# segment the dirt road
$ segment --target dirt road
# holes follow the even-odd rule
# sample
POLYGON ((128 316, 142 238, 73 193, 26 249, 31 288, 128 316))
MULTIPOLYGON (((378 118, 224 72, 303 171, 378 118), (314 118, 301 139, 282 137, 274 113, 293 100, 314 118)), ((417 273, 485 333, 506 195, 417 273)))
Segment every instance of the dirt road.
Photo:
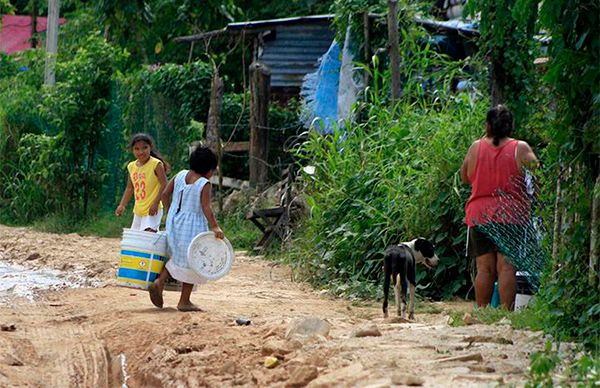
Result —
POLYGON ((287 386, 362 386, 381 387, 414 384, 428 386, 491 386, 501 383, 522 385, 526 378, 529 353, 542 347, 541 333, 512 330, 508 325, 474 325, 454 328, 447 325, 449 310, 471 308, 469 303, 427 303, 417 309, 416 322, 406 323, 383 319, 378 305, 357 306, 345 301, 328 297, 305 284, 291 281, 289 268, 238 252, 234 268, 227 277, 199 288, 192 300, 206 310, 201 313, 183 313, 175 310, 178 292, 165 292, 165 309, 153 308, 145 291, 114 286, 113 281, 119 258, 119 240, 41 233, 22 228, 0 227, 0 263, 20 264, 28 268, 51 268, 61 270, 64 282, 94 286, 82 288, 60 288, 37 292, 33 301, 5 290, 0 293, 0 387, 108 387, 287 386), (321 333, 310 336, 288 333, 294 325, 309 316, 325 320, 321 333), (267 356, 277 357, 277 365, 268 369, 264 363, 267 356), (252 320, 249 326, 236 326, 235 319, 242 317, 252 320))

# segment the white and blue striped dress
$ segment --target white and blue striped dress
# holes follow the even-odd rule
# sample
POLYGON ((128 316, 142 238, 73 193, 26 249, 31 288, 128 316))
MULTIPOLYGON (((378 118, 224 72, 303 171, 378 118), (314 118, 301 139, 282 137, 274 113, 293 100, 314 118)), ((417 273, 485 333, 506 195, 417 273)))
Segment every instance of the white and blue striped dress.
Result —
POLYGON ((197 284, 207 283, 206 279, 200 276, 189 267, 187 257, 188 246, 196 235, 209 230, 208 222, 203 212, 201 204, 201 193, 208 180, 202 177, 192 184, 186 184, 185 180, 188 170, 182 170, 175 177, 172 198, 167 217, 166 228, 170 258, 166 267, 172 277, 184 283, 197 284))

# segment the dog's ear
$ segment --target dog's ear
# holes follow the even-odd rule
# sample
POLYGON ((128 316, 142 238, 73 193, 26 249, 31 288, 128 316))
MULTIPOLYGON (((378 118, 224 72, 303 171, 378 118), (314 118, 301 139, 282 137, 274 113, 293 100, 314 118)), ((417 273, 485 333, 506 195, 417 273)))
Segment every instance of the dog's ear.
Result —
POLYGON ((419 251, 424 257, 429 258, 433 257, 435 253, 434 250, 434 245, 429 241, 423 238, 418 238, 415 242, 415 250, 419 251))

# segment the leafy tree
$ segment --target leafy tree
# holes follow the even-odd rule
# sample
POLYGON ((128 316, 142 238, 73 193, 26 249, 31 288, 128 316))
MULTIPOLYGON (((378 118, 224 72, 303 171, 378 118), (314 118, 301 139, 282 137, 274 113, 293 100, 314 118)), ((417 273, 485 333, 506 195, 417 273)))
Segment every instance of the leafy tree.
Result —
POLYGON ((542 140, 546 145, 542 153, 542 203, 555 205, 554 210, 547 205, 545 219, 554 229, 552 242, 553 265, 544 282, 540 296, 547 306, 546 327, 560 338, 576 338, 592 348, 598 347, 600 310, 597 294, 598 276, 597 260, 598 242, 593 240, 592 235, 599 232, 598 218, 592 212, 600 197, 600 120, 600 5, 597 1, 581 0, 553 0, 549 1, 529 0, 476 0, 468 2, 471 12, 481 14, 481 46, 491 61, 493 103, 505 102, 517 112, 521 123, 530 128, 538 125, 542 140), (533 35, 540 30, 551 37, 547 55, 548 62, 542 85, 536 90, 533 63, 537 45, 533 35), (548 95, 543 98, 534 95, 534 90, 548 95), (531 104, 536 103, 535 113, 531 104))
MULTIPOLYGON (((108 40, 116 43, 130 51, 133 57, 142 63, 166 62, 177 58, 181 52, 181 46, 176 46, 172 39, 178 36, 221 28, 240 13, 233 0, 220 1, 212 0, 203 2, 155 0, 140 0, 125 2, 114 0, 101 0, 96 2, 94 8, 104 27, 104 33, 108 40)), ((185 58, 181 55, 179 59, 185 58)))
POLYGON ((533 37, 536 32, 537 6, 530 1, 528 5, 518 0, 471 0, 467 6, 467 10, 472 16, 477 12, 480 16, 480 22, 479 29, 481 33, 479 44, 483 54, 489 58, 490 84, 492 105, 501 104, 508 104, 515 115, 517 129, 526 119, 531 110, 532 96, 534 88, 534 68, 533 61, 538 50, 533 37))
MULTIPOLYGON (((599 269, 597 258, 600 242, 592 239, 593 232, 600 233, 600 226, 592 214, 593 203, 600 201, 600 6, 596 0, 554 0, 541 2, 539 25, 551 34, 552 39, 549 49, 550 62, 545 80, 554 93, 557 119, 547 128, 547 135, 550 141, 546 154, 547 167, 560 182, 560 190, 556 190, 557 180, 548 180, 547 201, 553 200, 558 205, 554 212, 562 216, 556 217, 558 232, 553 242, 556 255, 553 270, 549 275, 544 296, 548 304, 550 329, 560 337, 573 337, 582 341, 591 348, 598 349, 600 337, 600 303, 598 296, 599 269)), ((537 1, 523 0, 525 9, 532 3, 537 6, 537 1)))
POLYGON ((9 13, 13 13, 14 11, 14 6, 11 4, 10 0, 0 0, 0 14, 9 13))
MULTIPOLYGON (((97 151, 98 145, 105 132, 105 120, 109 110, 112 80, 115 73, 127 56, 125 52, 110 45, 100 37, 90 36, 71 61, 57 63, 57 82, 55 86, 47 90, 42 106, 43 115, 55 126, 58 133, 55 147, 63 149, 62 167, 66 185, 63 194, 70 204, 70 208, 85 215, 90 201, 97 192, 102 180, 101 169, 98 168, 97 151)), ((37 168, 44 169, 41 164, 37 168)))
POLYGON ((324 14, 332 13, 332 8, 333 0, 278 0, 266 2, 258 0, 242 0, 237 2, 243 13, 244 20, 259 20, 290 17, 297 16, 302 16, 324 14))

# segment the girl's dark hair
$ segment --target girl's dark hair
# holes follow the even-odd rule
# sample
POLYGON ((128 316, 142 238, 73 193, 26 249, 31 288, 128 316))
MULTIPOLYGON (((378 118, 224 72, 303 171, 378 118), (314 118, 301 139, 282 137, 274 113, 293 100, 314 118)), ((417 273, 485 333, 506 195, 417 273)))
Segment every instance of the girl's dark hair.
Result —
POLYGON ((138 133, 133 135, 129 143, 129 148, 133 148, 134 144, 138 142, 138 141, 142 141, 148 144, 151 148, 150 155, 160 160, 163 164, 165 169, 165 173, 169 174, 168 173, 170 170, 170 166, 169 164, 155 147, 153 138, 149 134, 143 133, 138 133))
POLYGON ((498 105, 491 108, 487 111, 486 122, 489 123, 494 145, 498 147, 500 140, 511 135, 514 128, 514 122, 512 113, 505 105, 498 105))
POLYGON ((218 164, 216 155, 210 148, 202 146, 197 146, 194 150, 190 155, 189 164, 190 169, 201 175, 205 174, 212 170, 216 169, 218 164))

